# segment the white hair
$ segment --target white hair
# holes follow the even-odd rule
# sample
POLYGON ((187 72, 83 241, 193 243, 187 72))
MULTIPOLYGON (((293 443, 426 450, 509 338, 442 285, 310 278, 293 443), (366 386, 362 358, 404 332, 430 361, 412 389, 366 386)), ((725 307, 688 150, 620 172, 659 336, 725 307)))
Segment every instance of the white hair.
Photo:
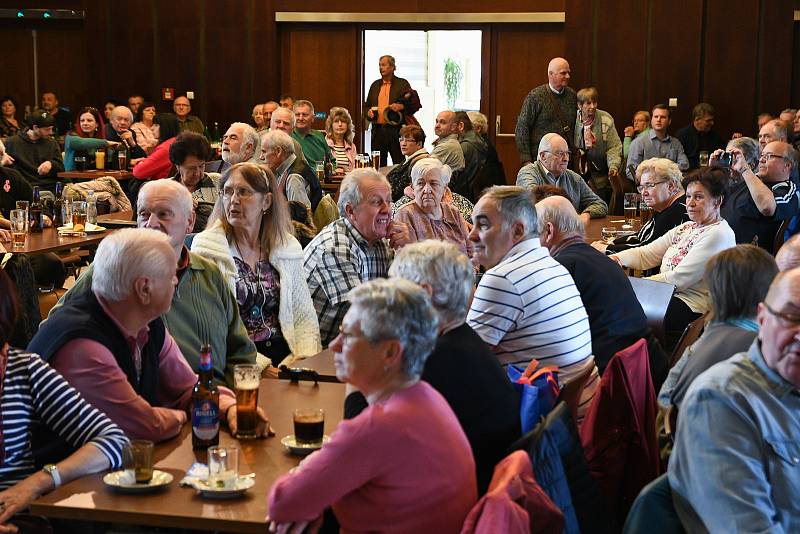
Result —
POLYGON ((554 133, 547 133, 542 137, 538 146, 537 154, 541 154, 543 152, 547 152, 552 151, 552 143, 556 138, 560 139, 566 143, 563 137, 558 134, 554 133))
POLYGON ((568 199, 558 196, 552 196, 541 200, 535 204, 537 216, 537 230, 540 235, 543 231, 547 222, 550 222, 561 233, 566 237, 577 235, 584 235, 584 224, 574 207, 568 199))
POLYGON ((503 221, 503 226, 507 231, 515 222, 519 222, 524 226, 525 237, 534 237, 538 236, 537 214, 534 205, 534 199, 532 190, 517 186, 492 186, 484 191, 482 198, 487 197, 494 199, 503 221))
POLYGON ((356 208, 361 202, 360 184, 364 179, 372 179, 380 181, 391 189, 391 186, 386 177, 377 171, 371 168, 363 168, 361 169, 356 169, 348 173, 342 181, 340 186, 339 197, 337 204, 339 212, 341 217, 346 217, 346 207, 349 205, 356 208))
POLYGON ((294 142, 292 138, 284 131, 275 129, 277 130, 271 130, 262 136, 262 148, 268 147, 273 148, 279 148, 285 156, 291 155, 295 153, 294 142))
POLYGON ((117 106, 113 108, 111 115, 113 117, 126 112, 131 122, 135 119, 132 112, 128 107, 124 106, 117 106))
MULTIPOLYGON (((241 128, 241 137, 242 135, 240 155, 246 144, 250 144, 253 149, 253 155, 251 158, 255 157, 257 158, 260 151, 260 147, 259 136, 255 129, 249 124, 241 122, 233 122, 229 128, 241 128)), ((229 162, 233 164, 246 160, 240 160, 242 161, 233 162, 229 162)))
POLYGON ((478 111, 468 111, 467 114, 469 118, 473 125, 473 129, 481 128, 481 133, 488 133, 488 120, 486 116, 482 113, 478 111))
POLYGON ((474 270, 467 256, 453 243, 432 239, 407 245, 398 251, 389 269, 389 276, 406 279, 421 285, 426 284, 431 287, 433 305, 444 323, 465 319, 469 306, 469 302, 474 282, 474 270))
POLYGON ((159 189, 165 189, 169 192, 169 196, 182 211, 188 220, 189 217, 193 211, 193 202, 192 195, 183 184, 175 180, 166 179, 164 180, 156 180, 146 181, 139 191, 137 203, 140 206, 144 204, 145 197, 152 191, 159 189))
POLYGON ((177 258, 168 235, 152 229, 121 229, 109 235, 101 241, 97 249, 93 265, 92 291, 110 302, 121 302, 131 294, 135 280, 142 277, 154 280, 170 279, 175 273, 177 258))
POLYGON ((452 169, 447 165, 442 163, 439 159, 432 157, 427 157, 417 161, 414 165, 411 172, 411 181, 413 185, 420 177, 423 177, 432 172, 438 172, 444 188, 448 185, 452 174, 452 169))
POLYGON ((402 279, 382 279, 378 278, 364 283, 351 290, 348 295, 351 306, 348 313, 355 313, 364 337, 371 343, 389 340, 397 340, 403 348, 401 370, 408 378, 417 378, 421 375, 425 362, 435 345, 438 334, 438 317, 427 292, 415 283, 402 279))

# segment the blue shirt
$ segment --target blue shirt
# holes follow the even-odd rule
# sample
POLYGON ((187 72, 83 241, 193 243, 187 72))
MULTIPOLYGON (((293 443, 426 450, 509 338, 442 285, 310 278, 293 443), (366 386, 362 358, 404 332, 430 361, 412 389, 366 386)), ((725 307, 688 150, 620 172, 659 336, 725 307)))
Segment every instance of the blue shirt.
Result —
POLYGON ((689 389, 680 411, 675 447, 669 463, 669 478, 676 510, 687 532, 762 532, 779 533, 800 532, 800 395, 800 391, 767 366, 756 339, 747 353, 740 353, 712 367, 698 377, 689 389))
POLYGON ((665 158, 677 163, 681 171, 685 171, 689 169, 689 162, 681 143, 677 138, 666 135, 663 139, 659 139, 655 131, 650 128, 633 140, 631 144, 627 161, 627 175, 630 180, 635 181, 635 170, 642 161, 652 158, 665 158), (630 172, 632 167, 633 173, 630 172))

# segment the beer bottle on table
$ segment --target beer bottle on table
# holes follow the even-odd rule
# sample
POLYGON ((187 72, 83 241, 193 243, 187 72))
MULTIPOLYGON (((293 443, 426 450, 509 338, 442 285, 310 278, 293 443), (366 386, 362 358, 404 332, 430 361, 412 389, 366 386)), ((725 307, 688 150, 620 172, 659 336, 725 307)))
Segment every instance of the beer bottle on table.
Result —
POLYGON ((43 206, 40 199, 40 191, 38 186, 33 186, 33 200, 29 207, 30 211, 29 217, 30 223, 29 231, 32 233, 41 233, 43 230, 43 222, 42 218, 43 212, 43 206))
POLYGON ((57 182, 55 189, 55 200, 53 203, 53 223, 56 228, 64 225, 62 209, 63 203, 63 186, 61 182, 57 182))
POLYGON ((193 389, 191 408, 192 432, 192 444, 194 449, 205 449, 219 444, 219 391, 213 380, 211 349, 208 344, 203 344, 200 353, 200 362, 198 372, 198 380, 193 389))

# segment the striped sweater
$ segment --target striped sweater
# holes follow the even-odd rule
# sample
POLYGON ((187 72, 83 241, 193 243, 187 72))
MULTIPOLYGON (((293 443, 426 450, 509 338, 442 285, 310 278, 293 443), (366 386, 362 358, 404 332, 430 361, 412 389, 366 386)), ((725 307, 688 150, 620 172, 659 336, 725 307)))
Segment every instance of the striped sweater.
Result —
POLYGON ((0 489, 9 488, 34 473, 35 469, 31 446, 31 431, 33 423, 42 423, 59 435, 76 448, 89 443, 99 448, 108 459, 112 468, 120 468, 122 461, 122 448, 128 441, 122 430, 104 414, 92 406, 58 373, 36 355, 12 349, 9 353, 0 406, 2 410, 3 442, 5 453, 5 460, 0 468, 0 489))

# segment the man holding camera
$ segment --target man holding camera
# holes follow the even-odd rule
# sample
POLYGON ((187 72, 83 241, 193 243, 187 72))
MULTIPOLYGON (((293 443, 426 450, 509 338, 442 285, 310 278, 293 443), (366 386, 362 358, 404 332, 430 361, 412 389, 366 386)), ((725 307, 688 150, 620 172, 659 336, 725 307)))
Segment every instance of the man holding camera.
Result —
POLYGON ((727 153, 717 149, 711 156, 713 165, 715 159, 725 165, 729 160, 731 168, 741 174, 743 180, 734 186, 724 203, 721 213, 735 232, 737 243, 752 243, 772 253, 776 234, 782 222, 800 213, 800 198, 797 187, 790 179, 791 171, 798 165, 798 153, 791 145, 782 141, 775 141, 767 144, 761 153, 758 163, 758 174, 754 173, 741 150, 729 144, 727 153))

